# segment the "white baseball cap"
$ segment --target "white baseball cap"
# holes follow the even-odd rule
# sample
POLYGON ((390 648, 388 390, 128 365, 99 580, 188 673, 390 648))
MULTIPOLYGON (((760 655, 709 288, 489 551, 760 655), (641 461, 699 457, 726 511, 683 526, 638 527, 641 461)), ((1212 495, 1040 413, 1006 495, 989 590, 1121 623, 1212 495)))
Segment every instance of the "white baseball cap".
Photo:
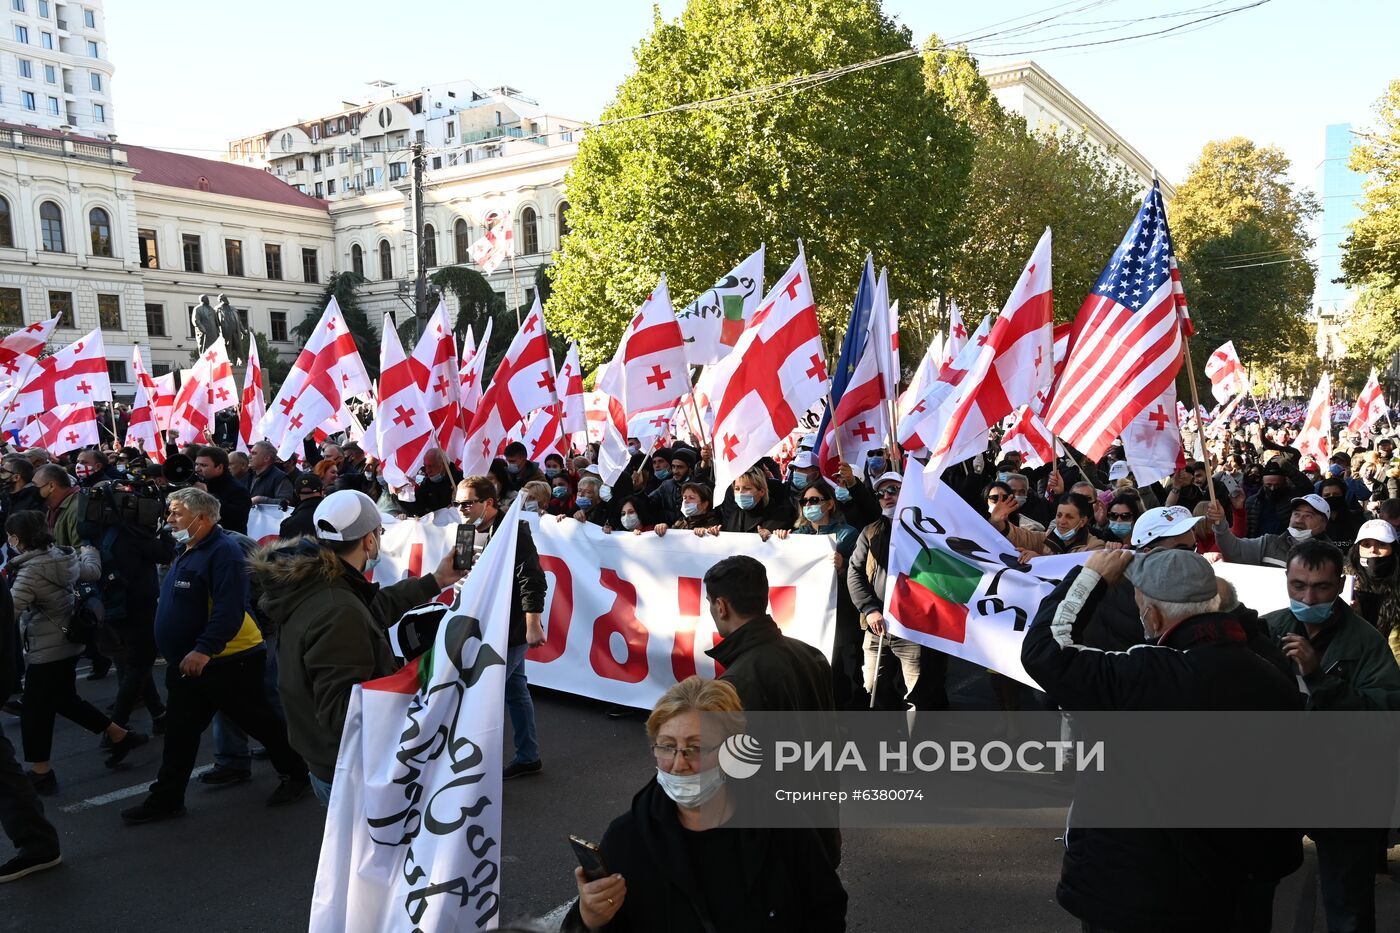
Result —
POLYGON ((1296 508, 1300 503, 1305 504, 1312 508, 1327 518, 1331 519, 1331 509, 1329 505, 1322 496, 1315 494, 1309 494, 1292 499, 1290 503, 1291 507, 1296 508))
POLYGON ((1115 482, 1128 477, 1130 470, 1129 464, 1125 461, 1116 461, 1109 467, 1108 476, 1110 482, 1115 482))
POLYGON ((900 473, 892 471, 887 471, 879 476, 874 483, 874 488, 877 489, 884 483, 890 481, 899 482, 902 486, 903 477, 900 473))
POLYGON ((818 465, 815 457, 810 450, 802 450, 793 457, 790 465, 795 468, 804 469, 814 467, 818 465))
POLYGON ((369 496, 356 490, 339 490, 324 498, 314 512, 313 521, 317 538, 329 541, 353 541, 363 537, 381 527, 382 519, 377 506, 369 496))
POLYGON ((1363 523, 1358 530, 1355 540, 1360 541, 1369 539, 1384 543, 1396 543, 1397 535, 1393 526, 1387 521, 1380 519, 1372 519, 1363 523))
POLYGON ((1193 529, 1204 518, 1192 514, 1191 511, 1181 506, 1169 506, 1149 509, 1134 522, 1131 544, 1135 547, 1143 547, 1160 538, 1176 536, 1193 529))

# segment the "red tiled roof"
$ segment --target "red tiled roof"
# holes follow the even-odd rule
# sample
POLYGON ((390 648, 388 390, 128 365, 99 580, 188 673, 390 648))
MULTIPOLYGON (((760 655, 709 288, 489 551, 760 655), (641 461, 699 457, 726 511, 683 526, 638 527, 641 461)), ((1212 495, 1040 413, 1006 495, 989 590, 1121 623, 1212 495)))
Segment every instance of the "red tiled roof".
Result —
POLYGON ((304 194, 265 171, 224 162, 138 146, 122 146, 127 152, 129 165, 140 172, 134 180, 153 184, 187 189, 325 211, 330 208, 327 201, 304 194))

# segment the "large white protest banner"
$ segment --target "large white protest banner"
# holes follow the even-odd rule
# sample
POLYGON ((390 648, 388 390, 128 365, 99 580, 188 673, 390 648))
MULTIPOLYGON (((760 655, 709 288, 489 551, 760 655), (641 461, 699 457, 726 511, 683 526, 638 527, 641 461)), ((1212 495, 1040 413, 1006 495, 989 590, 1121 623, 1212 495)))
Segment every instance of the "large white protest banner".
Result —
POLYGON ((518 505, 485 549, 473 573, 455 589, 430 650, 390 677, 357 685, 352 692, 337 762, 312 904, 310 933, 408 933, 419 930, 495 930, 499 912, 502 750, 510 588, 499 584, 512 575, 518 505))
MULTIPOLYGON (((769 575, 771 613, 787 635, 812 644, 829 656, 834 634, 835 581, 831 542, 824 536, 795 536, 763 542, 757 535, 736 533, 702 537, 676 529, 660 538, 654 534, 604 533, 596 526, 547 516, 527 518, 549 587, 544 620, 547 641, 527 654, 527 676, 532 684, 627 706, 649 709, 668 687, 694 673, 713 678, 716 665, 704 652, 719 640, 702 597, 702 580, 707 569, 724 557, 743 553, 763 562, 769 575)), ((385 584, 433 570, 452 548, 458 522, 455 511, 443 510, 430 517, 386 524, 379 565, 374 569, 373 580, 385 584)))

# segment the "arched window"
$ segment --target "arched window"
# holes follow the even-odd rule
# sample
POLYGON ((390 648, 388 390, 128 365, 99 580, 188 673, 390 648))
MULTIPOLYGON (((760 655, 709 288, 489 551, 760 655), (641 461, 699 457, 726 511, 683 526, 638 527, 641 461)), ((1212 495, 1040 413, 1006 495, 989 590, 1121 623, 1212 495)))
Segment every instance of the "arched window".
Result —
POLYGON ((0 196, 0 247, 11 247, 15 245, 14 240, 10 202, 6 199, 0 196))
POLYGON ((560 241, 560 247, 562 250, 562 239, 571 231, 567 219, 567 213, 570 207, 567 201, 560 201, 557 210, 558 225, 560 241))
POLYGON ((380 240, 378 248, 381 280, 389 280, 393 279, 393 262, 391 245, 387 239, 380 240))
POLYGON ((365 274, 364 269, 364 257, 362 247, 358 244, 354 244, 351 251, 352 269, 356 276, 363 278, 365 274))
POLYGON ((110 215, 106 210, 96 206, 90 211, 89 218, 91 241, 91 255, 101 257, 109 257, 113 256, 110 215))
POLYGON ((520 216, 522 243, 522 255, 531 255, 539 252, 538 224, 536 211, 531 207, 522 208, 520 216))
POLYGON ((422 259, 424 268, 430 268, 438 266, 436 246, 436 233, 433 224, 425 224, 422 233, 422 259))
POLYGON ((40 207, 41 235, 41 244, 44 251, 61 253, 65 252, 62 213, 58 205, 52 201, 44 201, 40 207))
POLYGON ((458 218, 454 225, 454 243, 455 263, 464 264, 470 261, 470 237, 469 226, 466 220, 458 218))

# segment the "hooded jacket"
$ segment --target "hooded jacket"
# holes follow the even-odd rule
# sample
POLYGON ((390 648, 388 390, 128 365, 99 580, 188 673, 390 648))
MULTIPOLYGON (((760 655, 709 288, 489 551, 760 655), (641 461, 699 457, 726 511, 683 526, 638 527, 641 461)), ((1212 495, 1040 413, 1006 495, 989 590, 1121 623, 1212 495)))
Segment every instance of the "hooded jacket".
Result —
POLYGON ((380 587, 310 537, 272 543, 256 552, 248 562, 262 592, 259 608, 280 630, 278 649, 278 687, 287 721, 290 744, 306 761, 311 772, 323 781, 332 781, 348 703, 354 685, 391 674, 400 667, 385 632, 404 612, 437 596, 441 589, 431 574, 380 587))
POLYGON ((71 548, 52 545, 46 549, 25 551, 11 560, 8 569, 14 574, 10 587, 14 612, 19 616, 19 625, 26 662, 32 665, 64 660, 82 653, 84 646, 69 640, 66 631, 72 618, 76 585, 80 578, 95 580, 101 571, 96 552, 88 548, 81 557, 71 548))
MULTIPOLYGON (((814 830, 721 827, 696 834, 681 827, 675 806, 653 777, 634 797, 630 811, 614 819, 599 845, 605 867, 626 879, 626 898, 612 920, 600 929, 611 933, 665 931, 670 933, 752 931, 815 933, 846 930, 847 895, 814 830), (697 865, 698 853, 711 857, 697 865)), ((564 931, 585 931, 577 900, 560 926, 564 931)))

